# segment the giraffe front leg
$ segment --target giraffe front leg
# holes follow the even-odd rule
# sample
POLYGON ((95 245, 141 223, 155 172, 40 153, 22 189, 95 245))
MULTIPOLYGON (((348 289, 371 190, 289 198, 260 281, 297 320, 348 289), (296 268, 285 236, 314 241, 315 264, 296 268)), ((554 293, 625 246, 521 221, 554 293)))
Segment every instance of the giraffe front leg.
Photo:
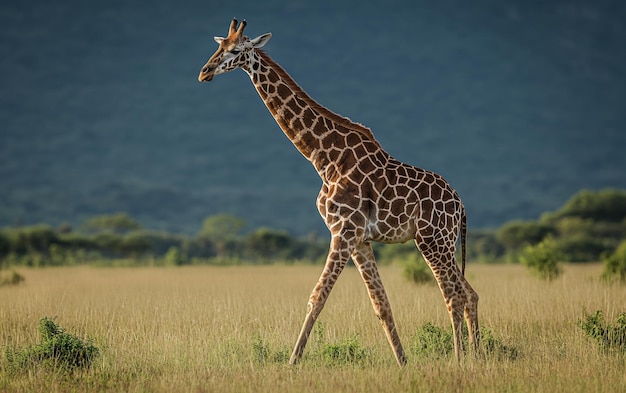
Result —
POLYGON ((371 245, 369 243, 358 245, 352 255, 353 260, 358 269, 367 288, 375 312, 382 324, 389 343, 394 353, 398 365, 403 366, 406 364, 406 357, 397 332, 390 304, 376 265, 371 245))
POLYGON ((311 293, 307 307, 307 312, 298 338, 289 361, 292 365, 297 363, 301 357, 313 327, 317 318, 321 312, 328 297, 336 281, 346 264, 350 254, 347 243, 339 238, 333 237, 330 249, 325 267, 316 285, 311 293))

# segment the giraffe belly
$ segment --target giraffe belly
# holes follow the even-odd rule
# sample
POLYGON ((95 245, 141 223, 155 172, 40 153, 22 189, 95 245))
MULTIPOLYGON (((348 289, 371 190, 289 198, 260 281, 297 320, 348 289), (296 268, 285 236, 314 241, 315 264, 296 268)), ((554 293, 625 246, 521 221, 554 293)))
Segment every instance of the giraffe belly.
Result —
POLYGON ((416 238, 416 226, 415 215, 410 206, 406 206, 401 212, 394 212, 393 210, 384 208, 375 208, 374 214, 371 214, 366 226, 366 240, 370 240, 385 243, 403 243, 416 238))

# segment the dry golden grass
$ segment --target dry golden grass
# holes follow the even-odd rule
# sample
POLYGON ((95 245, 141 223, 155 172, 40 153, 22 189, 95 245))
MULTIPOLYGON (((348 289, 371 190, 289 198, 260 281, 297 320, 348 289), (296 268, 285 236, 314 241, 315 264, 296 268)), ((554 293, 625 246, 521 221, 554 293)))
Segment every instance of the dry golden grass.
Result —
MULTIPOLYGON (((467 275, 481 297, 480 307, 481 325, 489 327, 502 342, 518 349, 522 355, 517 360, 467 359, 459 366, 451 359, 431 360, 408 353, 409 365, 398 369, 356 270, 348 267, 340 278, 319 320, 324 325, 324 340, 331 342, 357 336, 362 346, 372 351, 366 363, 341 363, 330 366, 311 356, 321 344, 312 336, 301 364, 291 367, 279 359, 259 362, 255 345, 262 342, 273 354, 289 354, 300 328, 308 296, 322 268, 318 266, 206 267, 166 268, 99 268, 81 267, 20 270, 26 281, 16 287, 0 287, 0 346, 28 346, 38 342, 37 323, 41 317, 56 317, 56 323, 77 336, 92 338, 101 351, 92 368, 69 374, 39 367, 9 374, 5 357, 0 355, 0 392, 29 391, 221 392, 330 391, 334 392, 467 391, 626 392, 625 355, 601 353, 576 324, 585 311, 603 310, 609 321, 626 309, 626 287, 599 282, 600 265, 567 265, 562 277, 548 284, 533 277, 518 265, 469 265, 467 275)), ((381 272, 391 300, 402 340, 408 350, 413 333, 427 321, 446 328, 449 322, 439 290, 433 285, 417 286, 404 280, 396 267, 382 267, 381 272)))

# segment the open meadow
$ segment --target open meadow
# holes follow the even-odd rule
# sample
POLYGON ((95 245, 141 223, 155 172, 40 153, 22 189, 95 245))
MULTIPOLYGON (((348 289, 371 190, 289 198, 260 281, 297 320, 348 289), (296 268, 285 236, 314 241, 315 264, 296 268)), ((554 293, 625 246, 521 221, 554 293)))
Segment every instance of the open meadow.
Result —
POLYGON ((514 350, 516 356, 488 353, 479 359, 467 356, 459 366, 452 356, 429 356, 418 353, 414 347, 416 332, 427 323, 448 329, 449 321, 439 289, 432 284, 416 285, 403 278, 399 267, 387 266, 380 268, 395 314, 400 336, 407 352, 408 366, 398 368, 356 269, 348 267, 340 277, 313 332, 301 363, 290 367, 287 361, 303 320, 309 294, 321 271, 321 266, 283 266, 123 268, 67 267, 18 270, 26 280, 17 286, 0 287, 0 345, 4 347, 24 347, 39 343, 38 322, 43 317, 53 318, 58 325, 79 337, 91 340, 100 350, 90 368, 67 371, 37 365, 12 371, 3 349, 0 359, 0 392, 52 392, 75 391, 139 392, 326 392, 409 392, 471 391, 482 392, 626 392, 625 354, 600 351, 595 342, 585 336, 577 322, 586 314, 602 309, 608 322, 626 310, 626 286, 600 282, 601 265, 565 265, 564 273, 553 282, 540 281, 519 265, 469 265, 466 274, 480 296, 480 321, 502 345, 514 350), (332 359, 329 349, 345 347, 352 342, 353 360, 332 359))

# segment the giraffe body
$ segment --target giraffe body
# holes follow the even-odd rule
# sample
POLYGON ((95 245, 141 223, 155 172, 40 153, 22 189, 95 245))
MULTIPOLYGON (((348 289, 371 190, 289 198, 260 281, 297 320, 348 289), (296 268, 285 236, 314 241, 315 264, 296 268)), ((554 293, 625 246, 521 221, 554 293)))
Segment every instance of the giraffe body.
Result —
POLYGON ((200 72, 199 81, 209 81, 216 75, 238 68, 243 69, 250 77, 261 98, 283 131, 305 158, 312 163, 322 180, 322 187, 317 198, 317 207, 331 234, 330 248, 325 267, 309 298, 305 320, 290 360, 292 364, 300 359, 311 331, 339 275, 350 257, 358 269, 368 290, 373 307, 382 324, 397 361, 401 366, 407 361, 396 330, 391 308, 374 259, 371 242, 400 243, 413 239, 435 276, 447 306, 453 326, 455 351, 458 360, 462 349, 461 333, 464 317, 467 323, 471 342, 477 347, 479 338, 477 308, 478 296, 464 277, 466 216, 462 202, 455 190, 438 174, 399 162, 385 152, 368 128, 332 112, 311 99, 280 66, 260 49, 271 37, 270 33, 251 39, 243 35, 245 20, 237 27, 237 21, 233 20, 227 38, 215 37, 220 46, 200 72), (462 270, 458 268, 455 258, 456 243, 460 233, 462 248, 462 270))

